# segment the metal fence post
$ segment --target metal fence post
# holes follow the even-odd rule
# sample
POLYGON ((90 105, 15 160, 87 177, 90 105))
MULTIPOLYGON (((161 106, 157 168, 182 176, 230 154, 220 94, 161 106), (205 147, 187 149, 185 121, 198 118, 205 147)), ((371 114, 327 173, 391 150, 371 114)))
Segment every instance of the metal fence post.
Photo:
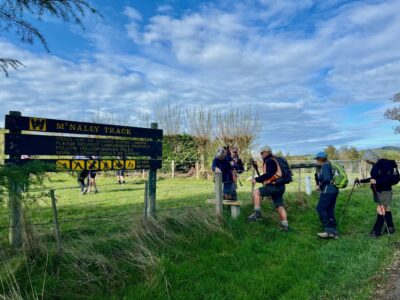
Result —
POLYGON ((148 181, 145 182, 144 193, 144 218, 143 220, 145 224, 147 221, 148 212, 149 213, 150 213, 149 209, 148 200, 148 181))
POLYGON ((50 191, 51 199, 53 214, 53 221, 56 239, 57 245, 57 253, 60 255, 62 251, 61 240, 61 235, 58 217, 58 213, 56 203, 55 191, 53 190, 50 191))
POLYGON ((218 217, 222 217, 223 213, 223 200, 222 181, 222 174, 220 173, 215 173, 215 210, 216 214, 218 217))

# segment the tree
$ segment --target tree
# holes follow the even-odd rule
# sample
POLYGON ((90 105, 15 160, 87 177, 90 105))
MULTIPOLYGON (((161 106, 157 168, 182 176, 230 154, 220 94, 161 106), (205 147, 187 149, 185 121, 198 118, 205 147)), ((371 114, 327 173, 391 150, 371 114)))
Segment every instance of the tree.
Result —
POLYGON ((211 110, 206 110, 201 107, 191 109, 187 109, 186 114, 188 128, 191 135, 195 138, 195 142, 199 153, 200 163, 200 168, 203 172, 205 168, 206 158, 207 154, 210 150, 212 136, 213 120, 213 114, 211 110))
POLYGON ((336 148, 332 145, 328 145, 326 149, 325 147, 325 150, 324 150, 326 154, 327 154, 329 159, 333 159, 333 160, 338 158, 338 152, 336 148))
MULTIPOLYGON (((386 110, 384 116, 388 119, 398 121, 400 121, 400 106, 395 106, 392 108, 390 108, 386 110)), ((389 99, 397 105, 399 102, 400 104, 400 93, 396 93, 392 98, 389 99)), ((400 126, 396 126, 394 129, 395 133, 399 134, 400 132, 400 126)))
MULTIPOLYGON (((89 12, 98 14, 98 11, 94 8, 85 0, 4 0, 0 5, 0 30, 5 31, 12 31, 22 42, 31 44, 37 39, 48 52, 50 50, 44 36, 38 29, 24 19, 28 14, 40 20, 47 14, 54 16, 61 19, 65 22, 71 21, 71 20, 83 28, 82 18, 89 12)), ((0 69, 7 78, 9 69, 17 69, 24 65, 19 60, 12 58, 0 57, 0 69)))
POLYGON ((165 103, 157 103, 155 108, 156 118, 159 125, 159 128, 163 129, 165 135, 176 135, 181 133, 183 118, 181 111, 181 107, 178 101, 172 105, 169 101, 165 103))

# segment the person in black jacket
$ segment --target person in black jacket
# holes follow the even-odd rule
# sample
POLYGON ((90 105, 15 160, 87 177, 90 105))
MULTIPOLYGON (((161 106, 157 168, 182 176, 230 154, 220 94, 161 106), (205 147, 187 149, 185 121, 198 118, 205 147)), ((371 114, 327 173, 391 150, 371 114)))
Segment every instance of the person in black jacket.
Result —
POLYGON ((216 173, 222 173, 224 199, 233 201, 237 201, 237 196, 236 185, 234 181, 233 173, 237 166, 233 161, 231 157, 227 156, 227 151, 223 148, 219 148, 212 163, 212 171, 216 173))
POLYGON ((279 215, 281 223, 281 227, 283 231, 288 231, 289 229, 286 210, 284 209, 283 195, 285 191, 285 183, 277 183, 276 180, 282 176, 282 171, 276 159, 273 158, 272 153, 272 149, 268 146, 264 146, 261 151, 260 154, 263 160, 263 173, 261 176, 257 177, 251 181, 253 185, 257 183, 262 183, 263 185, 260 189, 255 189, 253 194, 254 202, 254 213, 248 217, 248 221, 256 221, 262 219, 261 212, 261 203, 262 197, 271 197, 274 204, 275 208, 279 215))
POLYGON ((239 156, 239 150, 237 146, 235 146, 237 145, 233 146, 231 153, 231 158, 235 165, 234 171, 233 174, 233 178, 237 186, 237 184, 238 179, 240 183, 239 176, 239 175, 243 173, 244 171, 244 166, 243 162, 239 156))
POLYGON ((379 237, 382 233, 382 229, 385 222, 386 222, 386 232, 392 235, 395 231, 391 210, 392 200, 393 195, 391 179, 388 173, 388 168, 392 167, 387 165, 389 161, 384 159, 380 159, 376 153, 370 150, 367 150, 362 157, 363 160, 372 165, 372 168, 370 173, 371 177, 362 180, 356 179, 354 184, 363 183, 370 183, 373 194, 374 200, 377 206, 377 216, 376 221, 370 235, 373 237, 379 237))

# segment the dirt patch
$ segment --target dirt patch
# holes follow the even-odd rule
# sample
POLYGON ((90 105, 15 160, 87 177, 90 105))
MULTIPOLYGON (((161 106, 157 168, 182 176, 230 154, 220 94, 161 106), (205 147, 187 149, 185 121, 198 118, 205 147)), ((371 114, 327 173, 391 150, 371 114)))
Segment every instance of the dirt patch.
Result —
POLYGON ((382 274, 376 276, 372 279, 380 283, 376 286, 374 295, 371 299, 388 300, 396 300, 400 299, 400 249, 394 253, 394 262, 390 266, 385 268, 382 274))

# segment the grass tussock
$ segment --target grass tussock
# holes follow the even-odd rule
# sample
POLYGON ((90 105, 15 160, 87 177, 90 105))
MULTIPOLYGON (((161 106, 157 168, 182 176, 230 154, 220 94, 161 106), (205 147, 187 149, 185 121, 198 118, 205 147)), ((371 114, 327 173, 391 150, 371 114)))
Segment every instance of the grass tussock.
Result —
POLYGON ((8 268, 0 276, 2 284, 2 291, 0 299, 25 299, 29 290, 29 298, 36 299, 42 294, 42 286, 45 298, 61 297, 78 299, 87 297, 91 294, 121 288, 125 288, 127 283, 134 281, 145 282, 147 287, 163 286, 168 295, 170 286, 165 266, 166 261, 165 257, 171 255, 178 259, 186 255, 175 248, 175 244, 190 244, 193 239, 206 239, 211 234, 227 234, 222 223, 217 220, 211 211, 202 209, 191 209, 171 213, 161 216, 156 219, 149 217, 145 223, 141 220, 134 222, 131 230, 109 236, 94 236, 82 235, 64 243, 62 255, 58 256, 53 250, 49 252, 41 239, 35 239, 33 232, 28 230, 27 241, 25 251, 30 254, 19 257, 26 263, 14 266, 9 263, 5 257, 2 264, 8 268), (44 275, 32 278, 31 273, 44 275), (63 291, 61 296, 57 291, 63 291), (26 294, 21 298, 17 297, 26 294))

